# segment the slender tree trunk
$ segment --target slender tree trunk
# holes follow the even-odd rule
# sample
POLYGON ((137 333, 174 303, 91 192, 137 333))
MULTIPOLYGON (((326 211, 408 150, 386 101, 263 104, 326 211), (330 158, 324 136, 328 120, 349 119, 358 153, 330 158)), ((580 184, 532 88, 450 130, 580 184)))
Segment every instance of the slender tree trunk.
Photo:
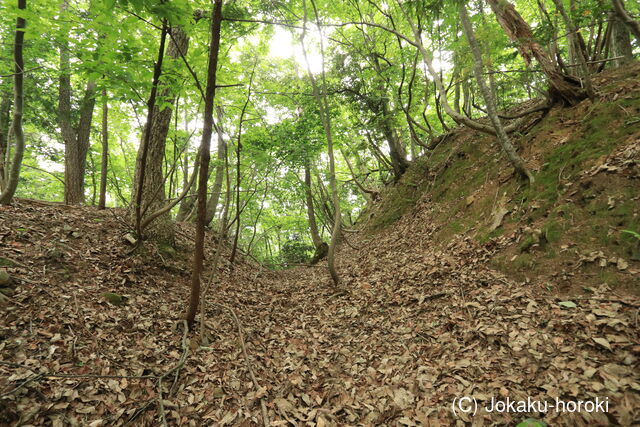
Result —
POLYGON ((497 137, 500 144, 508 159, 514 167, 517 173, 522 177, 528 179, 531 184, 534 180, 533 176, 517 153, 514 146, 511 143, 499 119, 495 102, 495 96, 490 87, 484 79, 484 75, 481 52, 473 31, 472 25, 467 12, 466 7, 463 2, 459 8, 459 12, 463 29, 469 43, 473 57, 474 71, 478 85, 485 101, 489 117, 496 130, 497 137))
POLYGON ((312 193, 310 164, 309 160, 306 160, 304 166, 304 178, 305 192, 306 204, 309 226, 310 232, 314 246, 314 247, 318 248, 323 242, 319 232, 316 220, 312 193))
MULTIPOLYGON (((336 178, 332 128, 331 129, 330 111, 327 98, 326 90, 327 88, 324 65, 324 49, 322 36, 320 39, 320 48, 322 59, 322 71, 321 75, 323 85, 322 96, 319 90, 314 76, 310 69, 309 62, 304 44, 304 38, 306 34, 307 13, 306 0, 303 0, 304 16, 303 32, 301 38, 301 42, 309 76, 312 84, 314 97, 318 103, 320 115, 327 140, 327 148, 329 160, 329 177, 332 196, 332 200, 334 205, 334 223, 327 257, 329 272, 333 281, 337 287, 340 283, 340 279, 335 264, 335 253, 337 244, 341 231, 341 215, 339 199, 336 178)), ((318 30, 322 32, 317 11, 314 0, 311 0, 318 30)))
POLYGON ((223 112, 221 106, 216 109, 218 123, 217 124, 217 153, 214 183, 212 189, 212 193, 207 203, 207 211, 205 221, 206 225, 209 225, 215 216, 220 198, 224 175, 224 158, 225 160, 227 146, 224 140, 222 123, 223 117, 223 112))
POLYGON ((213 115, 217 68, 220 43, 220 34, 222 18, 222 0, 215 0, 211 20, 211 39, 209 51, 207 74, 207 84, 205 92, 204 111, 204 120, 202 140, 200 150, 200 156, 201 162, 198 180, 198 197, 197 204, 198 214, 196 224, 195 245, 191 283, 191 293, 186 318, 190 330, 193 326, 200 299, 200 285, 203 268, 204 252, 205 223, 210 155, 210 147, 213 130, 213 115))
POLYGON ((0 193, 5 187, 5 183, 7 178, 6 174, 10 168, 8 162, 9 135, 11 102, 10 93, 8 92, 2 94, 2 99, 0 103, 0 193))
POLYGON ((637 41, 640 43, 640 23, 632 18, 629 14, 625 8, 623 0, 612 0, 615 11, 622 21, 627 25, 629 29, 634 35, 637 41))
POLYGON ((240 233, 241 209, 240 199, 241 193, 241 154, 242 146, 241 141, 243 124, 246 111, 250 101, 254 75, 257 62, 255 62, 250 76, 247 96, 240 115, 236 148, 236 197, 236 215, 235 219, 236 225, 236 231, 234 237, 232 249, 230 257, 230 264, 234 263, 237 250, 238 241, 240 233))
MULTIPOLYGON (((161 81, 158 86, 158 96, 167 106, 161 110, 156 108, 152 117, 150 126, 148 127, 149 135, 143 135, 143 139, 148 140, 146 144, 142 144, 138 150, 136 174, 135 181, 142 183, 134 188, 133 197, 134 201, 140 199, 142 221, 144 222, 145 217, 163 208, 166 204, 165 187, 165 177, 163 171, 163 162, 165 157, 166 141, 169 131, 175 100, 174 90, 169 86, 171 82, 161 81), (144 177, 142 177, 141 170, 143 153, 146 157, 144 177)), ((169 211, 155 219, 144 232, 154 240, 163 244, 174 245, 175 230, 169 211)), ((176 60, 187 53, 189 39, 180 26, 171 28, 171 36, 165 57, 166 61, 176 60)))
POLYGON ((487 0, 496 16, 499 23, 509 38, 517 44, 521 55, 528 65, 532 58, 536 59, 547 78, 550 86, 550 97, 552 101, 561 101, 568 105, 574 105, 586 98, 587 94, 579 85, 578 81, 573 77, 563 74, 540 45, 535 40, 529 25, 516 10, 513 5, 506 0, 487 0))
POLYGON ((109 153, 108 146, 108 108, 106 88, 103 88, 102 93, 103 102, 102 109, 102 141, 101 164, 100 191, 99 189, 99 203, 98 205, 99 209, 105 209, 106 203, 106 190, 108 171, 108 157, 109 153))
MULTIPOLYGON (((431 52, 427 50, 422 41, 420 31, 404 8, 400 0, 396 0, 403 15, 412 30, 415 40, 411 40, 405 36, 405 40, 410 41, 412 45, 416 47, 420 53, 439 95, 439 101, 442 108, 453 120, 459 124, 463 124, 468 127, 482 132, 495 135, 495 130, 492 126, 477 122, 466 116, 457 113, 449 104, 445 87, 439 74, 433 66, 433 60, 431 52)), ((512 125, 505 127, 505 131, 511 132, 519 128, 520 123, 515 121, 512 125)), ((442 125, 446 130, 446 123, 442 125)), ((393 30, 388 29, 386 30, 393 32, 393 30)))
MULTIPOLYGON (((5 188, 0 194, 0 204, 6 205, 10 203, 17 188, 24 153, 25 145, 22 123, 24 106, 23 103, 24 97, 23 88, 24 70, 23 47, 26 24, 26 20, 19 16, 16 21, 16 28, 13 57, 14 61, 14 103, 12 125, 13 133, 15 140, 15 148, 10 170, 5 188)), ((26 0, 18 0, 18 8, 21 12, 26 9, 26 0)))

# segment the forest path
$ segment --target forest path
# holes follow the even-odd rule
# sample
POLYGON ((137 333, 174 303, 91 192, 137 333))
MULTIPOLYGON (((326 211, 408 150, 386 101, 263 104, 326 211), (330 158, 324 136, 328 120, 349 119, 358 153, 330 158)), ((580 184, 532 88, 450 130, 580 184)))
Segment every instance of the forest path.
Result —
MULTIPOLYGON (((482 407, 494 398, 588 400, 609 398, 609 412, 563 414, 551 410, 544 419, 554 425, 629 425, 640 417, 640 344, 637 297, 621 297, 604 286, 570 304, 529 284, 510 281, 487 266, 488 249, 464 237, 443 248, 433 241, 434 228, 424 205, 379 234, 348 234, 337 256, 342 289, 333 287, 325 264, 272 272, 241 258, 233 268, 227 263, 227 248, 208 300, 232 308, 242 323, 246 349, 260 388, 256 390, 248 374, 235 323, 228 313, 209 303, 207 321, 211 342, 200 348, 196 333, 191 335, 188 356, 173 391, 170 380, 163 381, 164 410, 169 425, 254 425, 261 422, 260 398, 264 398, 272 425, 452 425, 459 421, 506 425, 521 421, 527 415, 512 413, 452 414, 453 399, 472 395, 482 407)), ((22 201, 0 211, 0 257, 19 262, 5 268, 18 281, 9 303, 2 307, 0 337, 0 425, 65 425, 159 425, 157 377, 178 365, 183 352, 181 321, 189 291, 191 228, 183 223, 179 231, 181 251, 173 256, 162 255, 151 245, 135 256, 121 239, 126 230, 115 212, 22 201), (122 303, 109 302, 106 293, 122 295, 122 303)), ((217 247, 210 235, 207 248, 217 247)))
POLYGON ((464 239, 443 250, 436 250, 426 234, 413 239, 401 238, 409 234, 400 227, 370 239, 352 238, 357 250, 344 245, 338 263, 344 282, 340 290, 332 285, 325 266, 302 267, 283 272, 257 274, 251 284, 232 283, 219 294, 223 300, 233 295, 245 328, 256 372, 268 389, 268 404, 280 418, 294 423, 386 425, 453 425, 457 419, 476 423, 512 425, 528 417, 521 413, 452 414, 453 399, 473 395, 482 408, 494 399, 553 401, 556 396, 563 401, 608 399, 609 413, 562 413, 550 411, 544 419, 554 425, 606 425, 611 422, 627 425, 637 418, 640 406, 638 356, 640 350, 637 323, 638 300, 624 300, 603 287, 587 299, 573 300, 575 307, 550 294, 543 295, 528 286, 512 282, 484 265, 483 258, 487 251, 464 239))

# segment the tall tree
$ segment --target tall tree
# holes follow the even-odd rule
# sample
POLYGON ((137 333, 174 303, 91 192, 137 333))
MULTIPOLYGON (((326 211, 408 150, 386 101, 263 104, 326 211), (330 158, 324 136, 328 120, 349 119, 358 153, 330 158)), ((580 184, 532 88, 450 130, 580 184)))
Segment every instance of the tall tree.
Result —
POLYGON ((108 105, 106 88, 103 88, 102 93, 102 140, 101 163, 101 172, 100 181, 99 200, 98 207, 104 210, 106 203, 106 191, 108 171, 108 156, 109 152, 108 145, 108 105))
POLYGON ((222 0, 215 0, 211 20, 210 31, 211 35, 207 71, 207 84, 205 92, 202 142, 200 148, 200 159, 201 164, 198 179, 197 217, 196 223, 195 246, 193 261, 193 268, 191 280, 191 291, 186 317, 187 323, 190 329, 192 328, 200 301, 201 276, 203 271, 205 224, 207 197, 207 193, 210 157, 210 147, 213 130, 213 115, 219 52, 222 15, 222 0))
MULTIPOLYGON (((86 166, 86 158, 89 147, 91 125, 95 101, 96 83, 92 79, 88 80, 78 111, 79 119, 75 124, 72 117, 72 104, 71 67, 69 41, 69 35, 63 34, 60 46, 60 66, 58 112, 58 120, 62 137, 65 147, 65 166, 64 179, 65 183, 64 198, 66 204, 75 205, 84 203, 85 198, 84 189, 84 182, 86 166)), ((61 7, 61 16, 65 15, 69 6, 69 0, 63 0, 61 7)))
MULTIPOLYGON (((25 146, 24 134, 22 125, 24 105, 23 106, 24 94, 23 88, 24 84, 24 67, 23 50, 26 22, 24 17, 18 16, 16 23, 16 28, 13 55, 14 61, 14 93, 12 127, 15 143, 13 159, 11 163, 7 181, 4 188, 0 194, 0 204, 9 204, 11 201, 17 189, 25 146)), ((26 10, 26 0, 18 0, 18 10, 22 11, 26 10)))
POLYGON ((4 188, 7 177, 5 173, 9 171, 6 168, 6 157, 8 153, 9 141, 9 133, 11 125, 11 114, 10 116, 13 95, 10 90, 3 90, 0 94, 1 97, 0 102, 0 192, 4 188))
POLYGON ((310 67, 307 53, 304 42, 307 29, 307 13, 306 0, 303 0, 304 18, 303 31, 301 37, 302 50, 306 61, 308 74, 312 84, 313 92, 314 97, 317 101, 327 143, 327 151, 329 159, 329 182, 331 190, 331 197, 334 207, 334 222, 327 256, 329 273, 336 287, 340 284, 340 278, 335 265, 335 254, 338 240, 341 233, 341 224, 342 220, 337 186, 334 151, 333 144, 333 135, 331 123, 330 111, 326 93, 327 87, 325 67, 324 42, 317 9, 313 0, 311 0, 317 27, 320 34, 320 48, 322 67, 321 71, 322 91, 319 90, 318 85, 310 67))
MULTIPOLYGON (((165 186, 165 177, 163 171, 167 136, 170 128, 172 114, 175 102, 175 89, 166 78, 160 80, 158 88, 158 97, 162 102, 162 107, 158 108, 154 112, 150 126, 145 131, 150 135, 143 135, 143 140, 148 142, 139 146, 135 181, 142 183, 134 188, 133 200, 140 200, 141 207, 141 220, 144 221, 145 215, 149 215, 164 207, 166 203, 165 186), (142 155, 147 155, 144 164, 145 172, 141 175, 142 161, 142 155)), ((173 245, 175 237, 174 225, 168 210, 164 214, 155 219, 145 231, 145 235, 160 243, 173 245)), ((173 26, 170 31, 170 38, 164 60, 168 62, 178 60, 187 53, 189 38, 180 26, 173 26)))

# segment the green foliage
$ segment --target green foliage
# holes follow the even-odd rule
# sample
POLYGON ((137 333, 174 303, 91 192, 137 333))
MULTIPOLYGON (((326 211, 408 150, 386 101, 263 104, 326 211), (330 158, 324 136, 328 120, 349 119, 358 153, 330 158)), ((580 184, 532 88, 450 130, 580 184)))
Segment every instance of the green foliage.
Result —
POLYGON ((623 233, 626 233, 634 237, 639 240, 640 240, 640 233, 630 230, 622 230, 623 233))
POLYGON ((314 250, 314 246, 306 242, 304 242, 298 234, 295 234, 285 242, 280 253, 281 260, 282 264, 287 265, 306 263, 310 260, 314 250))

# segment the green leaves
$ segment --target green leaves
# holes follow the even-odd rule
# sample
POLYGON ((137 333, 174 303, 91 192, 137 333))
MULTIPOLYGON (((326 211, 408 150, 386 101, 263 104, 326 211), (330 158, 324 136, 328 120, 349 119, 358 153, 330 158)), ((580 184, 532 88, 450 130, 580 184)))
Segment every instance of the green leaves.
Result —
POLYGON ((574 302, 570 301, 563 301, 558 303, 561 307, 568 308, 576 308, 577 306, 574 302))
POLYGON ((523 421, 517 424, 516 427, 547 427, 547 425, 545 422, 531 418, 528 418, 523 421))

